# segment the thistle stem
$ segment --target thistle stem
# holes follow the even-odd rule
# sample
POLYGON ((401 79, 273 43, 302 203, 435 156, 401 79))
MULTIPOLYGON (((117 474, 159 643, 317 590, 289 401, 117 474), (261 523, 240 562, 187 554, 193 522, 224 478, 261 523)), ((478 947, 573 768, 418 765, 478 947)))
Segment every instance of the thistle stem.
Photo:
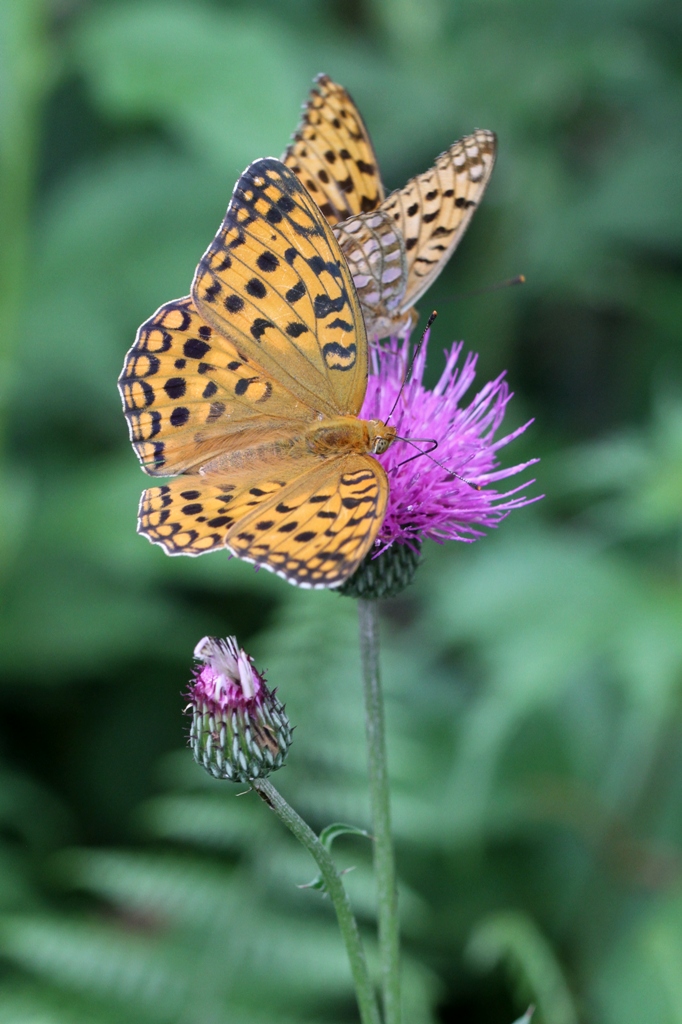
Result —
POLYGON ((286 801, 267 779, 253 779, 251 784, 264 801, 311 854, 317 863, 328 894, 333 904, 350 963, 362 1024, 381 1024, 380 1013, 368 969, 362 941, 349 899, 330 853, 308 825, 286 801))
POLYGON ((368 752, 370 793, 374 840, 374 860, 378 898, 378 926, 384 1016, 385 1024, 400 1024, 400 943, 396 875, 390 820, 390 797, 385 736, 383 699, 379 671, 379 637, 377 603, 372 600, 358 599, 361 653, 364 685, 366 729, 368 752))

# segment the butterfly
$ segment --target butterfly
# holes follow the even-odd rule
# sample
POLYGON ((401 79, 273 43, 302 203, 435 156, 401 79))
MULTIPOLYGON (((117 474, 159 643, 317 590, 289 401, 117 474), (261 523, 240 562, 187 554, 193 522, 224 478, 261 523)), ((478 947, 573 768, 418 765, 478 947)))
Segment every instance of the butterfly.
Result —
POLYGON ((380 422, 358 420, 367 385, 368 343, 353 279, 329 224, 293 171, 272 157, 254 161, 239 178, 221 227, 197 267, 190 296, 164 304, 139 329, 118 382, 132 443, 144 470, 150 475, 176 478, 142 493, 137 530, 171 555, 197 555, 223 548, 302 587, 337 587, 351 575, 372 546, 385 514, 389 490, 386 472, 372 455, 385 451, 395 438, 395 429, 380 422))
POLYGON ((403 335, 417 322, 414 305, 439 275, 459 243, 488 184, 496 154, 496 134, 482 129, 455 142, 449 149, 436 158, 434 166, 385 198, 374 151, 364 122, 348 92, 325 75, 319 75, 304 108, 303 118, 282 159, 301 179, 332 226, 350 268, 356 286, 369 337, 376 340, 389 335, 403 335))

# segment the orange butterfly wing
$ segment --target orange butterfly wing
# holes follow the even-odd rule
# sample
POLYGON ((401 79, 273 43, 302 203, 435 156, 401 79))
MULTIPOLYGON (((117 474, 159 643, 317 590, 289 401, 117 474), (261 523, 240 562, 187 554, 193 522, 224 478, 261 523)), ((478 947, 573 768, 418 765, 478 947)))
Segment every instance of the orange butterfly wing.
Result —
POLYGON ((384 198, 384 191, 379 174, 377 161, 370 138, 360 113, 348 92, 325 75, 319 75, 306 103, 301 123, 283 157, 283 162, 295 172, 309 191, 330 224, 335 225, 353 215, 374 210, 384 198))
POLYGON ((230 340, 210 326, 198 313, 191 298, 185 297, 165 304, 139 328, 134 344, 126 357, 119 384, 132 444, 145 472, 153 476, 166 476, 198 468, 212 456, 243 440, 245 431, 275 430, 292 420, 311 421, 311 410, 237 349, 230 340))
POLYGON ((348 263, 357 289, 369 335, 375 338, 400 333, 414 321, 413 306, 440 273, 458 245, 487 186, 495 162, 496 140, 493 132, 480 130, 459 140, 438 158, 430 170, 414 178, 383 201, 376 211, 351 218, 336 227, 335 232, 348 263))
POLYGON ((403 314, 419 299, 440 273, 458 245, 487 187, 494 165, 496 153, 496 135, 488 130, 479 130, 461 139, 438 157, 430 170, 410 180, 405 187, 393 193, 380 208, 392 220, 404 239, 407 267, 407 282, 400 310, 403 314))
POLYGON ((211 326, 234 342, 237 348, 312 410, 326 415, 358 413, 363 402, 367 379, 367 341, 361 311, 351 276, 331 229, 295 173, 273 158, 262 159, 249 166, 237 183, 223 225, 197 268, 191 292, 198 311, 211 326))

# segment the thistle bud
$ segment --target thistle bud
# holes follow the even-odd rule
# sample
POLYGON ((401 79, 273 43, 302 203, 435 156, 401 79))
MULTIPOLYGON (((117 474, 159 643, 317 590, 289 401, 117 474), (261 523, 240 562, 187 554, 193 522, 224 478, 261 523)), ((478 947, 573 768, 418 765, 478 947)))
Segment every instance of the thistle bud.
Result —
POLYGON ((371 550, 352 575, 338 590, 341 595, 358 598, 374 599, 394 597, 412 582, 421 558, 421 540, 417 539, 408 544, 396 542, 388 547, 377 556, 371 550))
POLYGON ((189 740, 195 760, 215 777, 241 783, 265 777, 282 766, 291 743, 292 730, 282 704, 266 686, 264 677, 256 671, 250 656, 238 646, 234 636, 226 639, 205 637, 196 646, 193 657, 203 663, 195 671, 189 694, 189 708, 193 714, 189 740))

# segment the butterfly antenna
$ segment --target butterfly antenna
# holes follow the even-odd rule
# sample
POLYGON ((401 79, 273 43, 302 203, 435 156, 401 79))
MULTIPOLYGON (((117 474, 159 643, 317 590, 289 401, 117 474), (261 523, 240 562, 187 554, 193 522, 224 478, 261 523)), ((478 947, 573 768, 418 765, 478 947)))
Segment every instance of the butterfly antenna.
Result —
POLYGON ((448 303, 485 295, 500 290, 527 283, 525 275, 521 274, 514 277, 483 288, 470 291, 463 293, 450 296, 442 300, 443 303, 448 303))
POLYGON ((408 381, 412 372, 416 359, 423 344, 426 336, 437 316, 437 311, 433 311, 428 318, 426 325, 421 338, 416 346, 408 369, 397 396, 391 409, 385 421, 387 425, 395 410, 404 388, 408 381))
MULTIPOLYGON (((474 489, 479 491, 484 488, 480 485, 476 484, 465 478, 434 458, 429 454, 438 448, 438 441, 434 439, 410 439, 396 436, 396 440, 404 441, 409 444, 417 450, 417 454, 410 457, 397 464, 394 468, 396 469, 412 461, 421 456, 425 456, 451 476, 455 477, 474 489), (433 446, 427 451, 421 450, 415 442, 428 443, 433 446)), ((464 465, 473 458, 473 454, 465 461, 464 465)))

